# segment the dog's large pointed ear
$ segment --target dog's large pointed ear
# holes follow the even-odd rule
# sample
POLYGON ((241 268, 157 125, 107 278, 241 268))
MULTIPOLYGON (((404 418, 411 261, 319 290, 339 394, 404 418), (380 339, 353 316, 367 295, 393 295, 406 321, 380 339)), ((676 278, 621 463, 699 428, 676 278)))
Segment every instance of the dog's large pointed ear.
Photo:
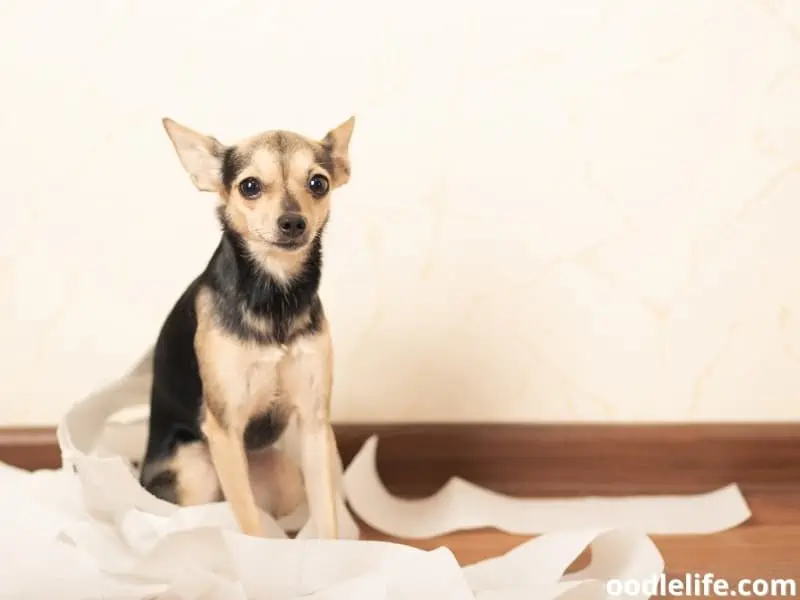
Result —
POLYGON ((351 170, 349 152, 350 143, 355 123, 355 117, 351 116, 349 119, 328 132, 322 140, 322 144, 329 154, 331 158, 334 168, 333 176, 335 185, 338 186, 345 184, 349 181, 351 170))
POLYGON ((201 134, 180 124, 169 118, 163 118, 162 123, 177 153, 181 163, 196 187, 201 191, 217 191, 221 185, 221 175, 224 146, 215 138, 201 134))

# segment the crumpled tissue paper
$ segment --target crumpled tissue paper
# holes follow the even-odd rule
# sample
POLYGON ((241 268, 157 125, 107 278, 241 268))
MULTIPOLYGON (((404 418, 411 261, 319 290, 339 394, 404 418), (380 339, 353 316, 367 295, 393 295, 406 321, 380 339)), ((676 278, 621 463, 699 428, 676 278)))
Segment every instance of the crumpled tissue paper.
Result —
MULTIPOLYGON (((279 522, 263 514, 265 538, 241 535, 226 503, 179 508, 149 495, 139 484, 132 462, 140 457, 146 440, 146 416, 121 418, 125 410, 147 408, 152 373, 151 349, 127 375, 71 407, 57 429, 64 466, 60 470, 31 473, 0 465, 0 483, 5 491, 0 502, 0 526, 8 556, 0 567, 0 598, 211 600, 425 600, 601 599, 611 597, 605 584, 610 580, 652 581, 664 572, 663 558, 647 534, 712 533, 738 525, 750 517, 749 508, 735 484, 704 495, 677 497, 525 499, 506 497, 455 478, 430 498, 411 500, 393 498, 381 483, 375 460, 378 438, 370 438, 342 475, 338 498, 341 540, 317 540, 305 506, 279 522), (362 521, 396 538, 428 538, 459 530, 487 527, 518 534, 542 534, 502 556, 462 568, 447 547, 427 552, 399 543, 358 540, 358 525, 348 506, 362 521), (566 574, 569 566, 587 549, 591 549, 591 563, 582 571, 566 574)), ((297 459, 296 430, 289 428, 282 449, 297 459)), ((637 598, 650 598, 645 590, 637 598)))

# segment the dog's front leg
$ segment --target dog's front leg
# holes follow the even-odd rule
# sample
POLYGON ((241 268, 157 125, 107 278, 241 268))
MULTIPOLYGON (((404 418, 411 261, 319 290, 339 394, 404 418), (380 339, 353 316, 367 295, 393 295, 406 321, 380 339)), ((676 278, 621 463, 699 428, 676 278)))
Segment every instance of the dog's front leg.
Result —
POLYGON ((282 376, 298 416, 299 431, 301 446, 301 469, 303 474, 310 516, 316 526, 318 538, 338 538, 338 526, 334 471, 336 464, 336 448, 334 435, 330 421, 330 403, 332 388, 332 352, 330 336, 326 326, 321 331, 304 337, 296 341, 285 364, 282 376))
POLYGON ((237 427, 223 427, 210 411, 206 411, 206 415, 202 425, 202 429, 207 441, 211 459, 218 477, 222 491, 232 510, 243 533, 253 536, 261 536, 260 517, 250 482, 248 463, 244 447, 243 432, 237 427))
POLYGON ((247 366, 251 364, 252 358, 235 337, 220 329, 210 315, 210 295, 200 294, 197 301, 198 327, 195 337, 195 348, 200 376, 202 381, 204 407, 200 425, 207 442, 210 456, 225 499, 229 504, 243 533, 254 536, 261 536, 260 514, 250 482, 248 461, 244 445, 244 432, 247 422, 250 395, 247 366))

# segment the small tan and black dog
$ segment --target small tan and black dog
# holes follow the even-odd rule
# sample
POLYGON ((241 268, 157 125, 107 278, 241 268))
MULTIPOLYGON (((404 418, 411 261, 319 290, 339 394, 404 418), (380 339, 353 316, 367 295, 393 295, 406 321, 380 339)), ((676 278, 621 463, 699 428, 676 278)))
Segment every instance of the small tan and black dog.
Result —
POLYGON ((148 442, 141 468, 141 483, 152 495, 183 506, 227 500, 244 534, 261 535, 258 507, 277 518, 292 513, 305 498, 319 537, 337 538, 334 465, 339 465, 330 420, 332 381, 332 347, 328 325, 318 293, 322 262, 322 235, 329 216, 331 193, 350 180, 349 148, 355 120, 351 118, 317 141, 290 131, 268 131, 229 146, 165 118, 163 124, 182 165, 198 189, 218 195, 217 213, 222 229, 221 240, 203 272, 187 288, 166 318, 155 345, 148 442), (274 447, 294 416, 297 420, 302 458, 299 466, 274 447))

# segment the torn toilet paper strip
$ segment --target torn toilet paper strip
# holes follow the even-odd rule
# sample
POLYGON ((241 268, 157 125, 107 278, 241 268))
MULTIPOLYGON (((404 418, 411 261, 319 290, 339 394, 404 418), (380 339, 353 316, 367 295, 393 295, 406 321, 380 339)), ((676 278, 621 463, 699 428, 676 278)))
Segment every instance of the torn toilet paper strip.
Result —
MULTIPOLYGON (((119 419, 120 411, 147 407, 151 377, 152 350, 124 377, 73 406, 57 428, 64 462, 63 471, 27 475, 12 469, 0 474, 19 493, 7 494, 0 515, 22 543, 9 573, 0 573, 0 596, 44 597, 57 591, 58 598, 160 598, 240 600, 245 598, 390 599, 415 598, 505 600, 524 597, 574 599, 607 598, 605 583, 608 579, 632 578, 643 581, 663 573, 663 560, 646 532, 709 532, 734 526, 750 515, 735 486, 701 498, 666 498, 558 500, 510 499, 457 479, 431 498, 413 501, 392 498, 382 485, 375 466, 376 438, 369 440, 342 476, 338 508, 344 540, 313 540, 313 526, 303 506, 291 519, 278 523, 263 514, 265 538, 250 538, 239 533, 226 502, 197 507, 178 507, 154 498, 140 487, 131 460, 140 458, 146 439, 146 419, 119 419), (426 552, 399 544, 358 541, 358 528, 344 501, 375 528, 404 537, 423 537, 465 528, 491 526, 520 533, 548 532, 501 557, 462 569, 447 548, 426 552), (567 567, 590 546, 593 562, 583 571, 566 575, 567 567), (289 540, 286 532, 299 530, 298 540, 289 540), (46 558, 53 558, 56 566, 44 567, 46 558)), ((297 457, 296 431, 291 428, 281 443, 288 455, 297 457)))
POLYGON ((512 534, 535 534, 573 528, 602 527, 631 529, 654 534, 705 534, 718 532, 741 524, 750 517, 750 510, 738 487, 734 484, 705 494, 683 496, 535 499, 509 497, 484 489, 459 478, 453 478, 435 494, 427 498, 410 500, 395 498, 383 486, 376 465, 378 437, 370 437, 348 467, 345 477, 346 501, 364 522, 385 533, 399 538, 414 539, 429 538, 460 530, 490 527, 512 534))

